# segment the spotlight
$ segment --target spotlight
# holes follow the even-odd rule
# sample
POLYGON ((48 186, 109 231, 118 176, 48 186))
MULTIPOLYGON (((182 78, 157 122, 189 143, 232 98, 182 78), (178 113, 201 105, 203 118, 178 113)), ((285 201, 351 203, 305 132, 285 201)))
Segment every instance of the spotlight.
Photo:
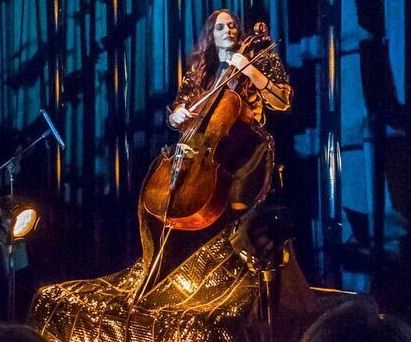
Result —
POLYGON ((5 262, 8 286, 7 303, 7 316, 9 321, 13 322, 15 318, 15 264, 14 247, 16 240, 23 239, 31 230, 35 229, 40 218, 38 212, 32 204, 21 198, 9 195, 0 197, 0 246, 3 251, 2 255, 6 258, 5 262))
POLYGON ((32 204, 20 198, 7 196, 0 197, 0 225, 10 234, 9 238, 13 240, 24 238, 32 229, 35 229, 40 218, 36 209, 32 204))

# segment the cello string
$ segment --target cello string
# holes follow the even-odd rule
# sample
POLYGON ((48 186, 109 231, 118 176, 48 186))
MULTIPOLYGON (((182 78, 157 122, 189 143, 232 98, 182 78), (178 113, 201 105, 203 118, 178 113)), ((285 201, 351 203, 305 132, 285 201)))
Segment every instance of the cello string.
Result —
MULTIPOLYGON (((160 246, 165 246, 166 242, 165 234, 167 219, 168 211, 170 208, 171 197, 175 189, 176 184, 183 161, 184 157, 184 149, 178 144, 176 147, 176 151, 175 156, 173 161, 171 182, 170 186, 169 195, 167 199, 166 208, 163 219, 164 224, 163 225, 162 232, 160 236, 160 246)), ((162 263, 163 259, 164 251, 163 247, 159 252, 159 259, 156 275, 154 279, 154 283, 156 283, 161 272, 162 263)), ((168 232, 167 239, 168 239, 169 234, 168 232)))
MULTIPOLYGON (((186 142, 192 138, 198 129, 204 117, 204 116, 200 114, 196 116, 195 115, 194 121, 193 119, 192 123, 183 134, 181 141, 186 142)), ((224 78, 227 78, 227 75, 230 76, 233 74, 234 70, 235 69, 231 67, 230 69, 222 70, 222 71, 219 76, 217 81, 213 86, 213 87, 210 92, 214 92, 216 88, 220 85, 220 82, 223 82, 224 78)), ((199 103, 203 103, 202 102, 201 98, 198 102, 190 107, 190 110, 193 110, 198 107, 199 103)), ((208 95, 204 96, 207 97, 208 95)))
MULTIPOLYGON (((246 68, 254 62, 265 55, 267 53, 271 51, 279 42, 274 42, 254 56, 247 64, 240 69, 236 71, 233 69, 226 75, 230 75, 226 79, 219 84, 219 80, 212 90, 209 91, 208 94, 192 105, 190 106, 189 111, 192 112, 200 105, 206 101, 219 90, 238 75, 246 68)), ((198 129, 204 117, 202 115, 198 115, 192 120, 193 124, 188 127, 184 132, 180 141, 183 143, 186 142, 192 138, 198 129)))
MULTIPOLYGON (((164 215, 163 226, 162 232, 160 238, 160 249, 151 268, 144 286, 139 296, 139 300, 143 296, 154 272, 157 270, 154 282, 157 280, 160 273, 162 260, 164 252, 164 249, 171 232, 171 227, 167 232, 167 234, 163 234, 167 228, 167 215, 170 203, 172 193, 174 189, 176 180, 181 166, 184 152, 180 145, 191 139, 200 127, 204 116, 200 114, 196 116, 187 129, 183 133, 181 139, 177 145, 173 160, 171 185, 164 215)), ((267 48, 261 51, 244 66, 235 72, 234 69, 225 75, 231 75, 222 82, 222 74, 216 83, 216 86, 205 96, 189 108, 189 112, 193 112, 197 107, 208 100, 219 90, 243 71, 247 67, 274 47, 278 43, 274 42, 267 48)))
MULTIPOLYGON (((176 147, 175 156, 173 160, 172 172, 170 188, 170 193, 174 191, 176 179, 178 176, 179 171, 181 167, 181 161, 182 157, 181 153, 183 152, 179 144, 176 147)), ((167 213, 169 208, 171 195, 170 194, 168 199, 166 209, 163 220, 164 222, 161 233, 159 243, 160 247, 164 243, 165 239, 165 230, 167 218, 167 213)), ((154 283, 156 283, 161 272, 161 268, 163 259, 164 251, 160 249, 159 253, 160 255, 160 259, 158 264, 157 269, 156 275, 154 279, 154 283)))
POLYGON ((206 96, 201 99, 196 103, 192 105, 189 109, 190 112, 194 110, 201 104, 209 99, 216 92, 220 89, 226 84, 233 79, 238 75, 246 68, 258 59, 274 48, 278 43, 279 42, 274 42, 271 44, 266 48, 261 51, 256 55, 247 63, 240 69, 236 71, 229 77, 217 87, 210 91, 206 96))
POLYGON ((181 167, 183 156, 183 151, 179 144, 177 144, 172 166, 169 193, 168 195, 163 218, 163 224, 162 231, 160 237, 160 247, 156 257, 151 267, 143 288, 142 289, 139 295, 138 300, 140 300, 144 294, 155 272, 154 285, 157 280, 159 276, 164 253, 164 250, 172 229, 172 227, 169 228, 166 234, 167 224, 168 212, 170 205, 172 194, 175 188, 175 184, 176 182, 175 177, 178 177, 178 173, 181 167))
POLYGON ((181 149, 178 144, 176 147, 176 151, 173 162, 169 193, 168 195, 163 218, 163 223, 162 232, 160 238, 160 247, 156 257, 151 267, 145 283, 143 288, 139 295, 138 300, 140 300, 144 294, 151 279, 157 268, 157 273, 154 282, 157 281, 159 274, 159 269, 161 268, 162 258, 164 253, 164 249, 170 235, 172 228, 169 228, 166 234, 163 234, 167 228, 167 220, 168 212, 171 200, 172 191, 174 191, 174 185, 175 170, 179 170, 180 165, 178 165, 180 157, 179 156, 181 152, 181 149))

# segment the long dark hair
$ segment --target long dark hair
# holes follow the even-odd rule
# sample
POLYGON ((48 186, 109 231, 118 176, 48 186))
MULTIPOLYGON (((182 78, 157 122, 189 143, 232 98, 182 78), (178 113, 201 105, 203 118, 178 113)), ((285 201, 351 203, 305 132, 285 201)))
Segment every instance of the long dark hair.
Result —
POLYGON ((189 66, 196 70, 197 78, 197 85, 206 88, 209 83, 213 80, 219 64, 219 59, 217 50, 215 46, 213 33, 216 20, 219 14, 226 13, 231 16, 238 30, 238 40, 240 40, 242 36, 242 32, 239 20, 229 9, 220 9, 214 11, 207 19, 194 49, 188 59, 189 66))

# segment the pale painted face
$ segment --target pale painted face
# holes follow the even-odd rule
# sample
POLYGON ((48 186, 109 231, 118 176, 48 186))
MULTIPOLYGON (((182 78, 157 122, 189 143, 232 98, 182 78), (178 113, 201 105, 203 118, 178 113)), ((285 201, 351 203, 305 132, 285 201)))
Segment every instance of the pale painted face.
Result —
POLYGON ((236 44, 238 37, 238 29, 234 20, 229 14, 223 12, 218 15, 215 23, 213 32, 215 45, 219 49, 223 49, 228 50, 232 48, 236 44))

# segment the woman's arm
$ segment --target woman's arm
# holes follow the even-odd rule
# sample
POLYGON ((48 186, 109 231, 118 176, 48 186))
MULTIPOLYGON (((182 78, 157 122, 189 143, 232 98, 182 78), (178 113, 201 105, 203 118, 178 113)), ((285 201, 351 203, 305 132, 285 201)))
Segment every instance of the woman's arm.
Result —
MULTIPOLYGON (((261 61, 250 65, 241 72, 248 77, 260 93, 265 102, 271 109, 285 111, 289 109, 291 105, 292 89, 288 83, 284 68, 278 56, 274 51, 268 57, 261 61)), ((241 54, 235 53, 229 63, 240 69, 244 67, 249 62, 247 58, 241 54)))
POLYGON ((186 108, 186 104, 191 102, 191 101, 197 94, 195 83, 195 74, 193 69, 186 72, 179 87, 176 98, 174 102, 171 107, 171 111, 168 116, 167 121, 170 128, 175 129, 179 129, 181 125, 189 119, 193 117, 193 114, 189 112, 186 108))

